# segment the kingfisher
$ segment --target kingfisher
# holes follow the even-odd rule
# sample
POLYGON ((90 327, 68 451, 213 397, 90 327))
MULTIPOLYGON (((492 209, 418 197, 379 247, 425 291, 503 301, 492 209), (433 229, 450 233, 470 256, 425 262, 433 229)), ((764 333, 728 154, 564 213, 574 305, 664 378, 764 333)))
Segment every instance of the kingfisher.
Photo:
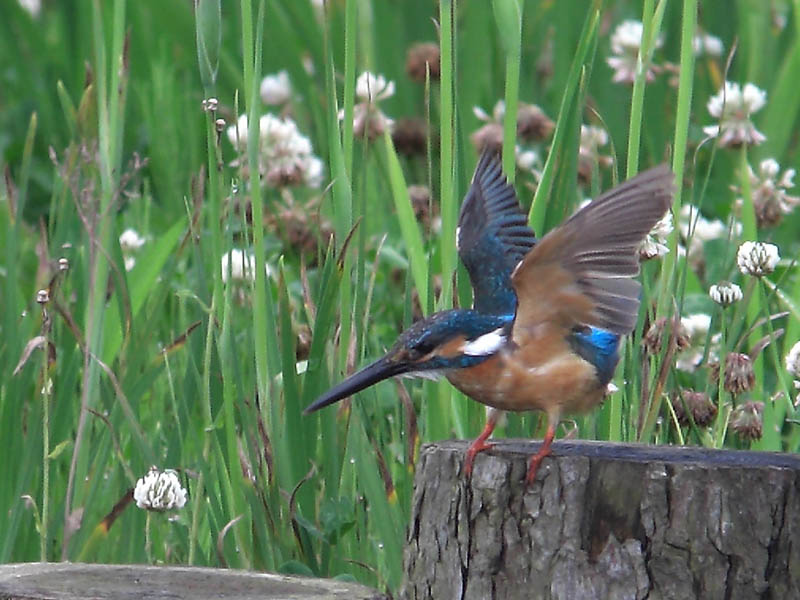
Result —
POLYGON ((549 455, 558 423, 563 414, 586 412, 602 401, 618 363, 620 339, 634 330, 640 305, 639 262, 638 248, 648 233, 671 208, 674 176, 666 165, 657 166, 600 195, 546 235, 537 240, 511 186, 502 172, 499 153, 486 150, 480 158, 460 211, 456 237, 458 254, 468 273, 473 292, 473 308, 440 311, 408 328, 387 353, 325 392, 303 411, 308 414, 394 376, 446 377, 452 385, 471 398, 489 407, 485 429, 466 451, 464 472, 469 478, 476 454, 493 446, 488 441, 503 411, 544 411, 548 426, 541 447, 529 460, 526 482, 532 484, 542 459, 549 455))

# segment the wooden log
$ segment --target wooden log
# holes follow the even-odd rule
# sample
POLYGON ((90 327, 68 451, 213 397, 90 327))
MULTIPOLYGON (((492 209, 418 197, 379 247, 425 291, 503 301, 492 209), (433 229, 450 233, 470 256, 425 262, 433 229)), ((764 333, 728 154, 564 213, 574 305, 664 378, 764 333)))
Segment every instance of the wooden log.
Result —
POLYGON ((179 600, 183 599, 200 600, 212 599, 245 600, 291 599, 296 600, 386 600, 386 596, 361 585, 329 579, 316 579, 234 570, 196 567, 86 564, 72 563, 28 563, 0 565, 0 597, 4 600, 33 600, 46 599, 69 600, 87 599, 108 600, 162 599, 179 600))
POLYGON ((470 483, 462 476, 465 442, 451 441, 423 446, 416 475, 414 497, 405 555, 405 579, 400 597, 408 599, 533 599, 594 600, 598 599, 715 600, 800 598, 800 455, 574 441, 554 443, 552 457, 545 458, 533 486, 525 488, 526 459, 539 448, 538 442, 499 441, 493 450, 478 455, 470 483))

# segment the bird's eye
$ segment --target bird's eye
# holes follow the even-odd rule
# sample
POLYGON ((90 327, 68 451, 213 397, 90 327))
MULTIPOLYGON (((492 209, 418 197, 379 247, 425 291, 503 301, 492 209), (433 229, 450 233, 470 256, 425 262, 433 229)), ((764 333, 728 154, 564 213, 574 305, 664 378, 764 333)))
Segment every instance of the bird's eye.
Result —
POLYGON ((424 337, 417 341, 411 348, 414 352, 422 356, 428 354, 434 350, 435 345, 429 337, 424 337))

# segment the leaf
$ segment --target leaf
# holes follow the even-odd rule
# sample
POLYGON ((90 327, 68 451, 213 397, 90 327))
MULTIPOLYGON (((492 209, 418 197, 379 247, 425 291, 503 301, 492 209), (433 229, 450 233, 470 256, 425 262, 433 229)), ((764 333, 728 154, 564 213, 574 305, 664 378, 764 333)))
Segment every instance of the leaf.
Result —
POLYGON ((413 279, 423 310, 428 306, 428 263, 419 227, 415 218, 406 183, 391 137, 387 131, 385 136, 386 154, 391 187, 402 235, 405 242, 413 279))
POLYGON ((28 361, 34 350, 44 345, 47 341, 46 337, 39 335, 29 340, 24 349, 18 363, 13 372, 13 375, 17 375, 28 361))
POLYGON ((299 575, 303 576, 314 577, 315 573, 306 565, 296 560, 289 560, 278 567, 278 572, 283 574, 294 575, 299 575))
POLYGON ((578 87, 585 72, 585 66, 591 50, 595 47, 600 18, 600 12, 596 7, 588 12, 570 68, 564 93, 558 116, 551 146, 529 213, 529 221, 534 231, 541 234, 546 221, 547 209, 554 183, 554 177, 557 163, 565 156, 571 156, 566 150, 569 140, 567 136, 573 132, 575 121, 579 120, 583 107, 577 105, 578 87))
POLYGON ((332 544, 336 544, 339 538, 350 530, 355 525, 354 504, 352 499, 345 497, 340 497, 336 499, 330 498, 324 501, 320 507, 319 519, 326 538, 332 544))
MULTIPOLYGON (((131 317, 135 319, 151 292, 165 263, 173 256, 173 251, 185 227, 184 222, 180 219, 168 230, 157 237, 152 244, 147 244, 138 257, 135 268, 127 275, 130 294, 131 317)), ((106 364, 112 364, 122 344, 123 336, 118 302, 110 302, 105 319, 104 329, 106 338, 104 347, 103 360, 106 364)))
POLYGON ((49 460, 53 460, 63 453, 63 451, 67 449, 72 443, 72 439, 66 439, 58 444, 48 455, 47 457, 49 460))
POLYGON ((221 0, 195 0, 196 34, 198 61, 201 78, 205 91, 210 92, 213 88, 216 80, 219 61, 219 54, 221 42, 221 0))
POLYGON ((519 53, 518 45, 522 26, 522 7, 519 0, 494 0, 493 5, 496 23, 498 28, 500 41, 508 55, 514 52, 519 53))

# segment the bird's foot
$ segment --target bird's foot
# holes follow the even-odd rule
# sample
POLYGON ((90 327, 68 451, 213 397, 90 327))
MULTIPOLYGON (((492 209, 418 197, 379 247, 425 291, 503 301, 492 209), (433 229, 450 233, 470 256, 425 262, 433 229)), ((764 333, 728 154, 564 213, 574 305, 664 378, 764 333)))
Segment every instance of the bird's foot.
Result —
POLYGON ((528 486, 532 485, 535 480, 538 469, 541 462, 544 458, 552 453, 551 447, 555 434, 555 426, 553 423, 554 419, 549 419, 547 430, 539 451, 530 458, 526 479, 526 485, 528 486))
POLYGON ((498 420, 502 414, 502 411, 495 409, 489 409, 485 426, 478 438, 474 441, 466 451, 465 458, 464 472, 467 479, 471 478, 472 470, 475 457, 478 453, 492 448, 493 444, 487 442, 491 435, 496 425, 498 420))
POLYGON ((526 485, 528 486, 532 485, 535 480, 537 472, 541 462, 544 458, 553 453, 548 443, 547 447, 543 444, 541 449, 534 455, 530 459, 526 479, 526 485))
POLYGON ((489 443, 480 437, 474 441, 467 450, 465 454, 465 458, 464 471, 467 478, 471 478, 474 460, 476 455, 480 452, 488 450, 492 448, 495 444, 489 443))

